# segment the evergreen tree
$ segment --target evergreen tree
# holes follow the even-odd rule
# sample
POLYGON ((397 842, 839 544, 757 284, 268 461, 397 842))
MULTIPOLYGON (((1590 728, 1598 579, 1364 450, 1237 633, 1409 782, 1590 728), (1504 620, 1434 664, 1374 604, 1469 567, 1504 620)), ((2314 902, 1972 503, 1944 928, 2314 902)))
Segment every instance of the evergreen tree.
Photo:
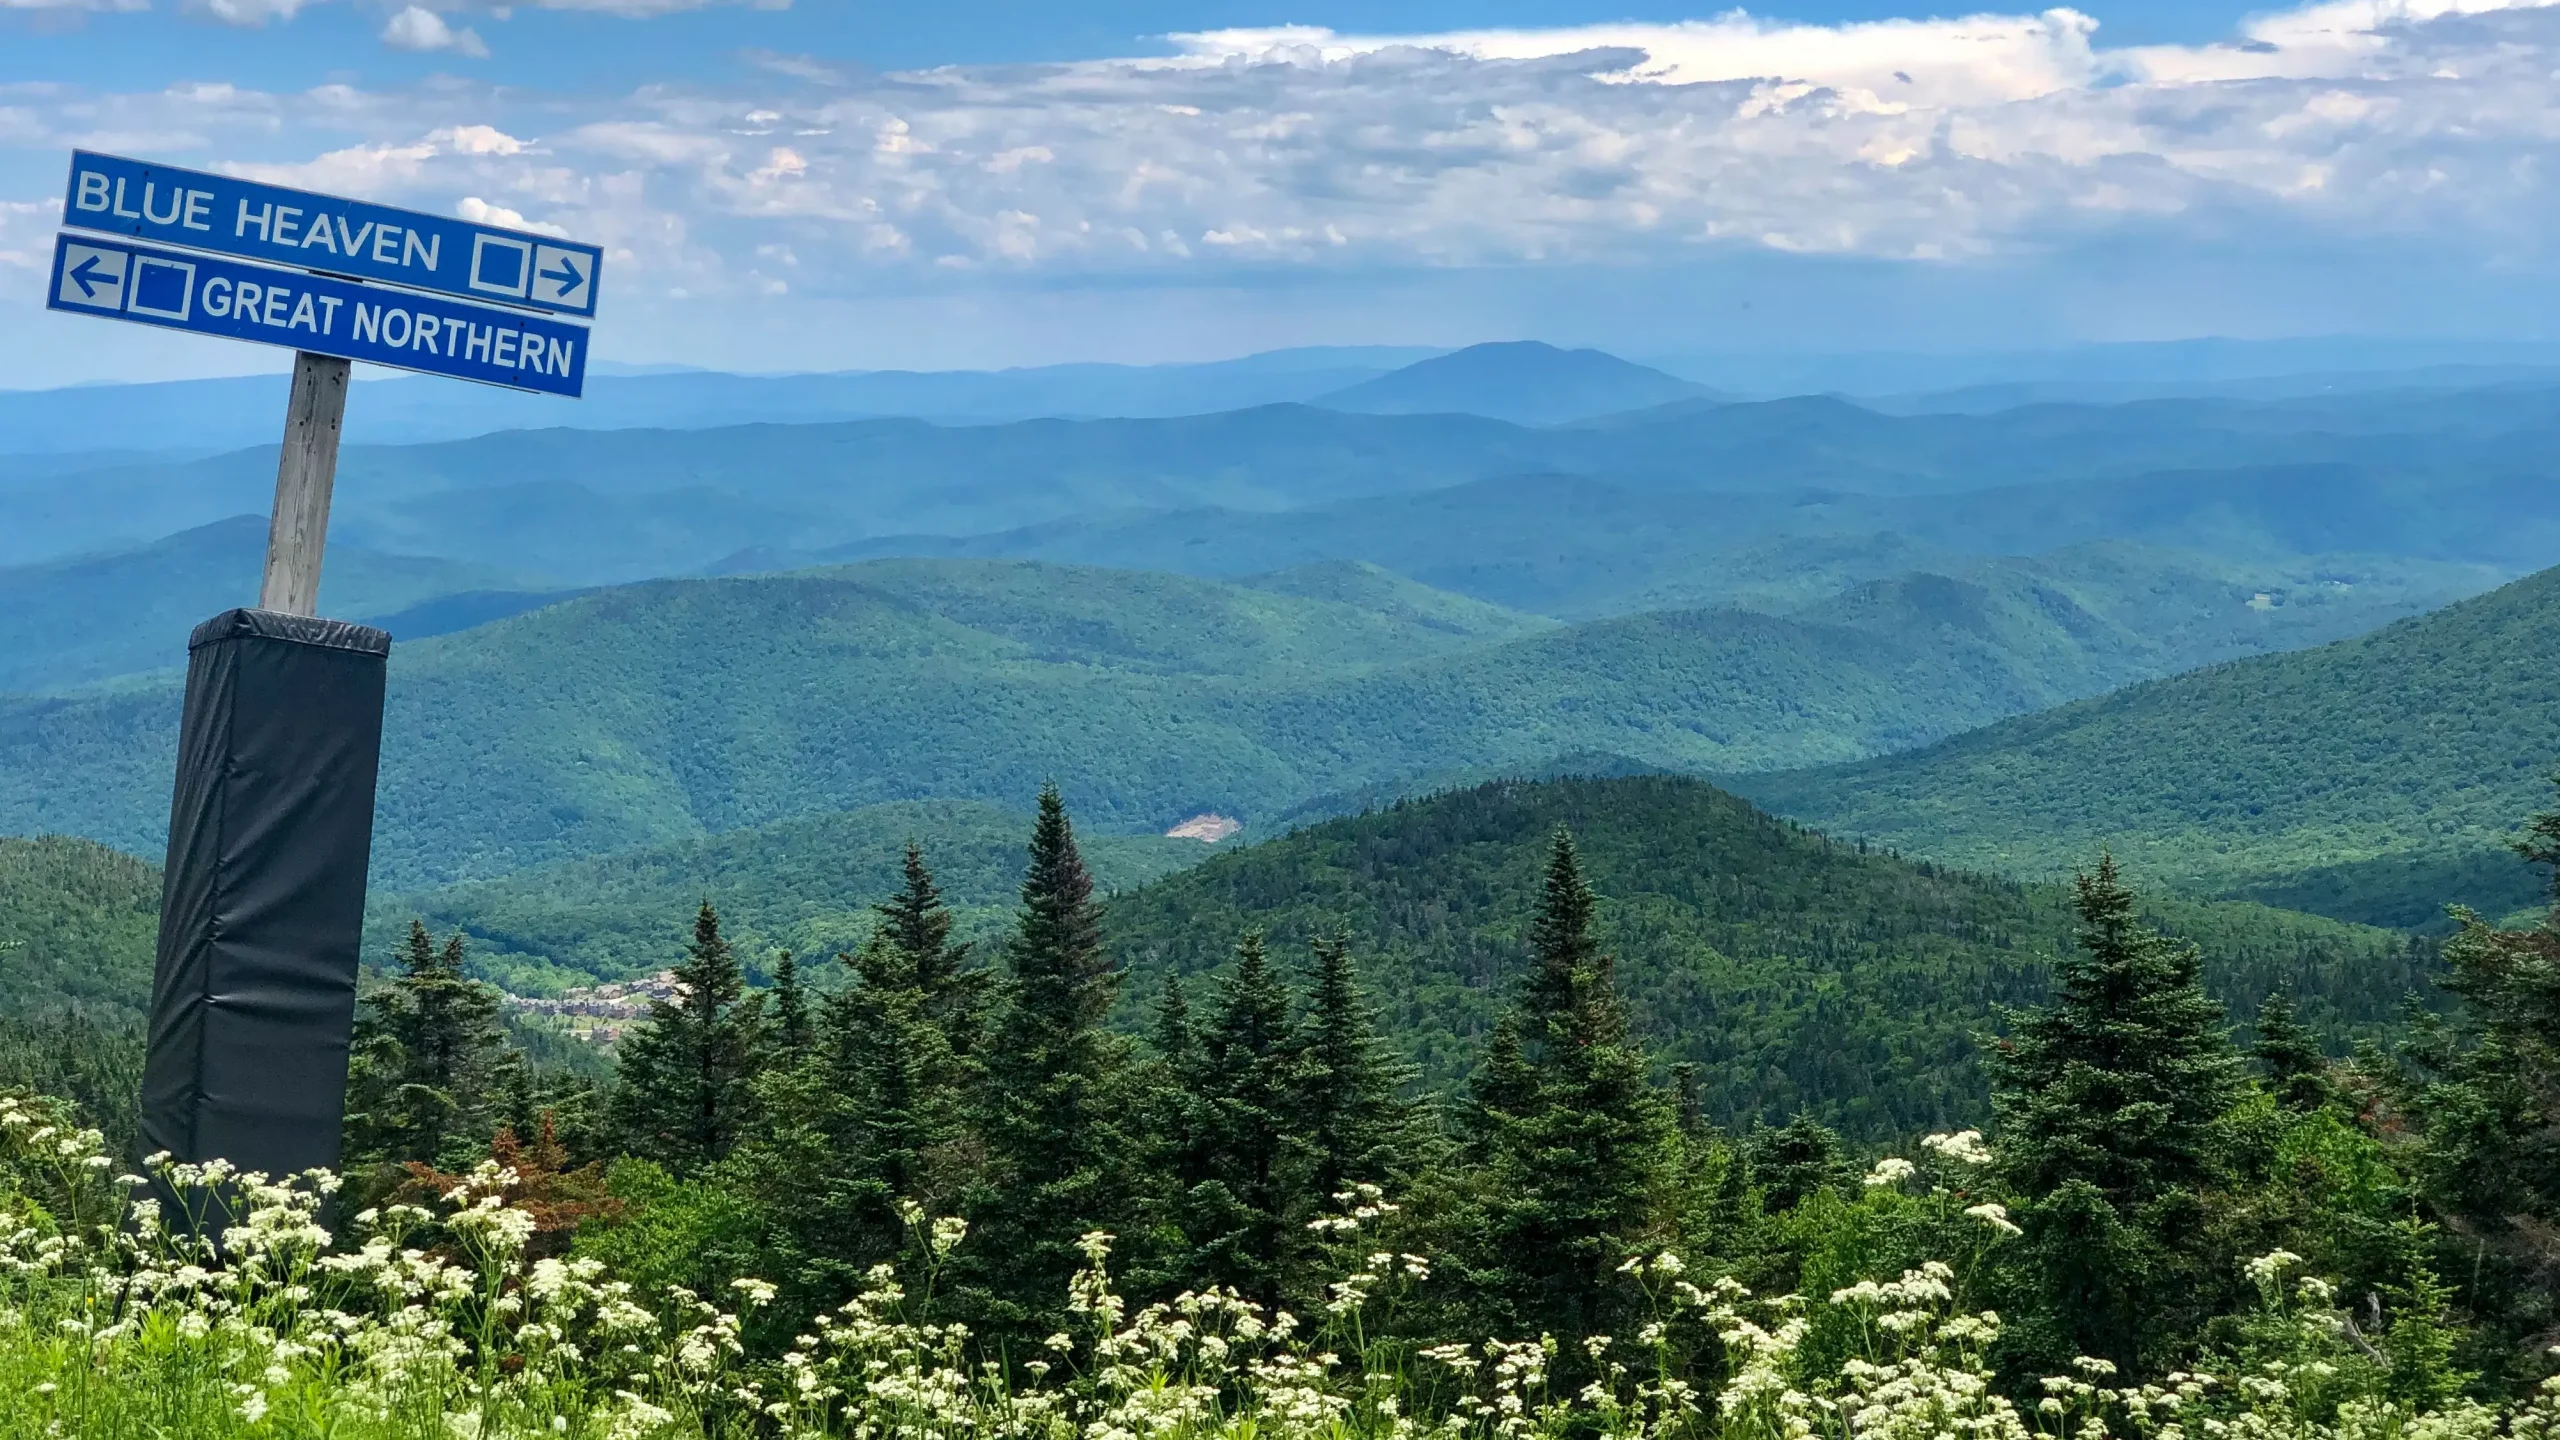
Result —
POLYGON ((2196 947, 2163 937, 2138 921, 2134 898, 2109 854, 2074 886, 2082 952, 2058 960, 2054 1005, 2013 1016, 2014 1034, 1991 1054, 2001 1171, 2027 1205, 2023 1220, 2043 1278, 2042 1309, 2020 1342, 2050 1363, 2087 1353, 2132 1369, 2148 1358, 2230 1279, 2200 1270, 2198 1194, 2214 1180, 2213 1126, 2235 1100, 2240 1078, 2220 1011, 2201 988, 2196 947))
POLYGON ((835 1124, 827 1198, 819 1211, 837 1237, 826 1249, 844 1259, 848 1277, 895 1253, 903 1241, 900 1202, 913 1200, 936 1214, 950 1213, 963 1177, 956 1154, 966 1132, 967 1073, 932 1011, 914 956, 884 927, 850 958, 858 983, 829 1003, 827 1066, 835 1124))
POLYGON ((2327 1059, 2316 1034, 2298 1020, 2290 994, 2273 990, 2264 998, 2254 1025, 2255 1039, 2249 1054, 2261 1067, 2268 1090, 2285 1108, 2306 1113, 2320 1109, 2332 1099, 2336 1089, 2329 1079, 2327 1059))
POLYGON ((1121 976, 1102 945, 1099 907, 1060 795, 1050 786, 1041 793, 1015 934, 1007 948, 1008 974, 1001 1010, 987 1053, 987 1080, 978 1124, 987 1152, 987 1168, 969 1210, 984 1240, 970 1248, 977 1301, 988 1320, 1019 1335, 1056 1328, 1070 1278, 1083 1262, 1075 1242, 1091 1229, 1126 1231, 1138 1178, 1128 1173, 1134 1138, 1128 1131, 1127 1046, 1104 1028, 1121 976))
POLYGON ((1677 1209, 1672 1189, 1680 1161, 1675 1108, 1649 1077, 1646 1056, 1631 1036, 1614 980, 1614 963, 1593 934, 1596 905, 1570 834, 1559 830, 1551 846, 1541 901, 1530 935, 1534 964, 1517 1006, 1521 1069, 1507 1074, 1490 1066, 1478 1101, 1489 1117, 1479 1279, 1501 1301, 1516 1329, 1567 1334, 1610 1333, 1633 1297, 1617 1268, 1626 1255, 1667 1239, 1677 1209))
POLYGON ((2103 855, 2095 874, 2078 876, 2075 887, 2082 953, 2058 960, 2053 1006, 2013 1016, 2015 1034, 1991 1055, 2003 1166, 2012 1184, 2025 1196, 2046 1196, 2072 1180, 2086 1181, 2120 1209, 2135 1209, 2179 1188, 2201 1186, 2210 1174, 2210 1126, 2232 1104, 2238 1079, 2222 1011, 2202 990, 2196 947, 2163 937, 2141 923, 2111 855, 2103 855))
POLYGON ((1200 1049, 1181 975, 1167 973, 1151 1034, 1152 1070, 1147 1087, 1150 1099, 1151 1129, 1160 1162, 1174 1189, 1186 1195, 1210 1176, 1203 1117, 1200 1049))
POLYGON ((2460 1300, 2495 1348, 2481 1353, 2481 1365, 2513 1376, 2532 1363, 2528 1350, 2560 1327, 2560 1249, 2549 1238, 2560 1229, 2560 808, 2536 814, 2513 849, 2530 863, 2551 867, 2552 905, 2539 926, 2504 930, 2457 906, 2457 932, 2444 942, 2445 985, 2462 1003, 2452 1017, 2421 1016, 2400 1052, 2400 1065, 2382 1076, 2394 1107, 2422 1136, 2415 1165, 2418 1188, 2447 1237, 2444 1273, 2456 1278, 2460 1300))
POLYGON ((790 951, 779 951, 775 958, 769 1004, 774 1064, 796 1065, 810 1053, 815 1035, 805 993, 798 977, 795 957, 790 951))
POLYGON ((920 845, 910 838, 903 849, 901 889, 897 895, 872 907, 881 917, 889 938, 908 958, 928 1018, 938 1026, 956 1054, 969 1055, 980 1041, 992 973, 969 963, 970 945, 950 941, 954 923, 920 845))
POLYGON ((1324 1207, 1356 1181, 1400 1189, 1417 1160, 1417 1108, 1403 1096, 1419 1069, 1393 1053, 1364 997, 1347 940, 1333 935, 1312 942, 1313 963, 1296 1040, 1296 1092, 1292 1100, 1295 1127, 1310 1151, 1310 1185, 1315 1204, 1324 1207))
POLYGON ((764 1026, 761 1008, 746 997, 743 969, 720 932, 718 915, 707 899, 700 908, 687 958, 674 968, 675 994, 652 1003, 648 1019, 627 1034, 621 1046, 612 1116, 628 1153, 659 1162, 674 1174, 687 1174, 726 1156, 739 1139, 747 1119, 764 1026))
MULTIPOLYGON (((949 992, 949 920, 919 848, 908 845, 906 886, 899 898, 877 907, 883 922, 857 951, 836 957, 853 973, 853 984, 820 1000, 805 1023, 810 1034, 801 1063, 769 1074, 760 1087, 760 1107, 768 1118, 734 1166, 749 1176, 775 1223, 775 1264, 809 1308, 829 1308, 851 1294, 868 1268, 896 1257, 908 1238, 901 1206, 911 1200, 937 1215, 952 1213, 967 1178, 967 1113, 977 1069, 956 1050, 935 1003, 949 992)), ((778 964, 773 993, 776 1035, 787 1035, 797 976, 778 964)))
POLYGON ((1799 1113, 1784 1127, 1754 1129, 1745 1144, 1747 1176, 1756 1181, 1766 1208, 1774 1213, 1792 1210, 1812 1195, 1846 1186, 1854 1174, 1839 1134, 1809 1113, 1799 1113))
POLYGON ((1193 1240, 1192 1269, 1211 1283, 1229 1285, 1266 1304, 1277 1304, 1312 1209, 1304 1183, 1306 1147, 1291 1126, 1298 1088, 1287 991, 1269 961, 1261 934, 1249 933, 1238 946, 1236 972, 1224 983, 1194 1071, 1203 1178, 1191 1191, 1185 1210, 1193 1240))
POLYGON ((499 992, 465 974, 465 939, 458 931, 438 948, 421 920, 413 920, 392 982, 366 998, 353 1043, 346 1151, 350 1160, 413 1160, 436 1165, 484 1145, 501 1120, 510 1069, 523 1067, 506 1042, 499 992))

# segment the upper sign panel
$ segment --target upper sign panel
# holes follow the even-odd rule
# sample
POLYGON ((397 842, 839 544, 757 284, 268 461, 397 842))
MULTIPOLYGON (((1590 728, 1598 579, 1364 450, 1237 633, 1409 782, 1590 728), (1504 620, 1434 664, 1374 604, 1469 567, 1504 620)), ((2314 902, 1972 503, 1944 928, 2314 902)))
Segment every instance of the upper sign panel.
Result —
POLYGON ((186 169, 82 151, 74 152, 63 222, 68 227, 113 233, 359 279, 591 318, 596 310, 602 252, 592 245, 186 169))

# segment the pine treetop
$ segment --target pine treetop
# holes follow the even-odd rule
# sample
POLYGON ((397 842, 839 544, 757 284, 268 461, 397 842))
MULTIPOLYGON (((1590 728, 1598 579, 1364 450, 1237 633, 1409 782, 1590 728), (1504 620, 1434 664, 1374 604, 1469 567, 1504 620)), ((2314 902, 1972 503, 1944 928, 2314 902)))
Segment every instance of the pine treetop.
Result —
POLYGON ((2255 1039, 2248 1053, 2262 1066, 2270 1092, 2288 1108, 2306 1111, 2318 1109, 2334 1092, 2327 1078, 2328 1062, 2317 1035, 2298 1020, 2291 994, 2278 989, 2265 996, 2254 1023, 2255 1039))
POLYGON ((2015 1033, 1991 1057, 1996 1082, 1993 1108, 2003 1124, 2003 1160, 2024 1194, 2042 1196, 2073 1180, 2085 1180, 2118 1205, 2143 1203, 2170 1188, 2200 1184, 2208 1170, 2209 1126, 2233 1101, 2240 1078, 2221 1009, 2203 992, 2197 947, 2160 935, 2142 923, 2112 856, 2103 854, 2095 871, 2077 878, 2074 899, 2082 921, 2079 951, 2057 958, 2053 1004, 2015 1016, 2015 1033))
POLYGON ((1075 843, 1072 826, 1056 788, 1044 787, 1030 847, 1030 863, 1021 890, 1021 910, 1008 954, 1015 989, 1011 1015, 1071 1032, 1097 1027, 1106 1016, 1117 992, 1118 973, 1103 948, 1100 911, 1093 899, 1093 882, 1075 843))
POLYGON ((1577 847, 1569 829, 1559 826, 1552 836, 1541 896, 1528 938, 1534 968, 1528 981, 1527 1004, 1535 1016, 1552 1018, 1570 1011, 1576 1003, 1577 975, 1603 961, 1593 928, 1596 915, 1596 897, 1583 876, 1577 847))

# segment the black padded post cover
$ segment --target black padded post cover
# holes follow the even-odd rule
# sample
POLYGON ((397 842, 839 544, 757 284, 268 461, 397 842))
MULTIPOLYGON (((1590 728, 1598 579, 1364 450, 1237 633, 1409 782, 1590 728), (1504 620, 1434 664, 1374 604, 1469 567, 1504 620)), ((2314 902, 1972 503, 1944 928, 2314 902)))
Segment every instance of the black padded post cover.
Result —
POLYGON ((370 627, 263 610, 235 609, 212 618, 192 633, 168 847, 141 1113, 143 1147, 187 1162, 226 1158, 242 1169, 280 1175, 338 1165, 390 637, 370 627))

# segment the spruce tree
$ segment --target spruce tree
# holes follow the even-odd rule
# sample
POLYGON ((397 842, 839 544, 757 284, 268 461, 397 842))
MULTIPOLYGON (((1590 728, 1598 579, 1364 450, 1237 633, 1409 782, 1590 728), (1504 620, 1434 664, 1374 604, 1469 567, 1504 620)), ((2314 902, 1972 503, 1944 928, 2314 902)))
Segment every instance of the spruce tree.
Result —
POLYGON ((779 951, 774 962, 770 995, 770 1026, 774 1065, 796 1065, 810 1053, 814 1037, 814 1029, 805 994, 797 973, 796 959, 790 951, 779 951))
POLYGON ((2210 1176, 2210 1128, 2234 1100, 2239 1075, 2221 1009, 2202 990, 2197 948, 2162 936, 2140 922, 2112 855, 2103 855, 2095 873, 2079 876, 2075 886, 2080 952, 2057 960, 2054 1004, 2041 1011, 2013 1013, 2013 1035, 1990 1054, 2003 1169, 2024 1196, 2045 1196, 2074 1180, 2087 1182, 2121 1210, 2134 1210, 2173 1191, 2201 1186, 2210 1176))
POLYGON ((1186 988, 1179 973, 1167 973, 1151 1032, 1152 1061, 1147 1086, 1154 1148, 1160 1164, 1175 1189, 1184 1194, 1209 1178, 1198 1037, 1190 1012, 1186 988))
POLYGON ((506 1040, 498 991, 466 975, 464 937, 457 931, 439 949, 421 920, 414 919, 398 958, 399 974, 367 998, 356 1030, 350 1076, 347 1153, 351 1160, 413 1160, 436 1166, 485 1144, 502 1117, 511 1051, 506 1040))
POLYGON ((1310 1151, 1310 1184, 1315 1202, 1322 1207, 1357 1181, 1401 1189, 1416 1156, 1417 1109, 1403 1095, 1419 1071, 1392 1051, 1365 1000, 1347 941, 1339 936, 1319 937, 1312 944, 1313 963, 1296 1040, 1295 1126, 1310 1151))
POLYGON ((2022 1219, 2041 1279, 2040 1307, 2017 1341, 2050 1365, 2080 1353, 2104 1357, 2128 1369, 2159 1357, 2168 1339, 2230 1282, 2204 1262, 2198 1194, 2214 1180, 2213 1126, 2238 1096, 2239 1072, 2221 1011, 2202 991, 2196 947, 2163 937, 2141 923, 2111 854, 2074 886, 2081 952, 2058 960, 2054 1003, 2044 1010, 2012 1014, 2013 1034, 1990 1054, 2000 1170, 2025 1205, 2022 1219))
POLYGON ((1782 1128, 1756 1128, 1744 1141, 1745 1169, 1758 1186, 1764 1206, 1771 1212, 1787 1212, 1818 1193, 1838 1190, 1849 1183, 1854 1174, 1839 1134, 1810 1114, 1801 1112, 1782 1128))
POLYGON ((2254 1024, 2255 1040, 2249 1053, 2262 1069, 2267 1090, 2284 1108, 2305 1113, 2319 1110, 2334 1097, 2335 1087, 2329 1079, 2327 1058, 2315 1033, 2297 1019, 2291 995, 2283 991, 2271 991, 2263 1000, 2254 1024))
POLYGON ((815 1248, 841 1261, 847 1278, 896 1253, 904 1241, 900 1202, 915 1201, 934 1214, 951 1213, 963 1178, 956 1155, 966 1129, 967 1071, 934 1017, 913 956, 886 926, 849 959, 858 981, 827 1005, 825 1055, 832 1153, 815 1213, 827 1237, 815 1248))
POLYGON ((687 958, 674 968, 675 994, 652 1002, 649 1018, 624 1037, 620 1050, 613 1119, 628 1153, 659 1162, 674 1174, 686 1175, 725 1156, 738 1141, 747 1120, 764 1030, 761 1007, 747 999, 743 969, 721 933, 717 913, 707 900, 700 906, 687 958))
POLYGON ((1676 1108, 1649 1076, 1647 1058, 1632 1036, 1614 978, 1614 963, 1593 934, 1597 907, 1570 834, 1559 829, 1550 850, 1540 904, 1530 932, 1533 966, 1517 1006, 1521 1074, 1487 1074, 1494 1086, 1478 1092, 1489 1124, 1479 1279, 1507 1308, 1515 1329, 1563 1334, 1611 1333, 1635 1297, 1617 1268, 1626 1256, 1669 1239, 1679 1155, 1676 1108))
MULTIPOLYGON (((936 1006, 950 991, 950 920, 920 849, 909 843, 903 892, 875 909, 882 922, 856 951, 835 957, 852 973, 852 983, 809 1006, 807 1056, 793 1069, 769 1073, 758 1089, 765 1120, 735 1167, 750 1176, 775 1222, 774 1268, 813 1309, 830 1307, 852 1294, 870 1267, 894 1259, 909 1239, 901 1205, 911 1200, 938 1216, 956 1211, 967 1176, 967 1120, 976 1068, 957 1051, 936 1006)), ((773 1031, 789 1034, 789 996, 804 987, 777 965, 773 1031)))
POLYGON ((983 1241, 969 1247, 977 1301, 989 1321, 1018 1335, 1049 1332, 1063 1313, 1068 1281, 1083 1262, 1076 1240, 1091 1229, 1126 1231, 1137 1178, 1127 1172, 1134 1138, 1127 1130, 1126 1044, 1103 1027, 1121 979, 1102 942, 1099 908, 1062 801, 1054 786, 1041 793, 999 1018, 990 1040, 979 1127, 987 1152, 987 1170, 969 1208, 983 1241))
POLYGON ((1305 1177, 1306 1146, 1291 1126, 1298 1090, 1287 990, 1269 961, 1261 934, 1248 933, 1238 947, 1235 973, 1222 985, 1216 1009, 1199 1047, 1195 1086, 1203 1177, 1185 1208, 1192 1234, 1193 1271, 1207 1282, 1232 1286, 1249 1297, 1276 1306, 1312 1212, 1305 1177))
POLYGON ((902 889, 893 897, 872 907, 881 918, 889 940, 907 956, 928 1018, 938 1026, 956 1054, 969 1055, 980 1041, 992 972, 969 964, 970 945, 950 941, 954 923, 919 843, 909 838, 902 854, 902 889))
POLYGON ((2395 1110, 2415 1124, 2423 1140, 2414 1159, 2418 1189, 2450 1238, 2443 1246, 2444 1273, 2454 1278, 2463 1307, 2502 1345, 2488 1356, 2512 1378, 2560 1325, 2560 1250, 2549 1238, 2560 1229, 2560 808, 2536 814, 2513 849, 2530 863, 2550 867, 2552 905, 2538 926, 2508 931, 2456 906, 2456 932, 2444 942, 2445 987, 2462 1002, 2451 1016, 2420 1015, 2395 1067, 2376 1066, 2395 1110))

